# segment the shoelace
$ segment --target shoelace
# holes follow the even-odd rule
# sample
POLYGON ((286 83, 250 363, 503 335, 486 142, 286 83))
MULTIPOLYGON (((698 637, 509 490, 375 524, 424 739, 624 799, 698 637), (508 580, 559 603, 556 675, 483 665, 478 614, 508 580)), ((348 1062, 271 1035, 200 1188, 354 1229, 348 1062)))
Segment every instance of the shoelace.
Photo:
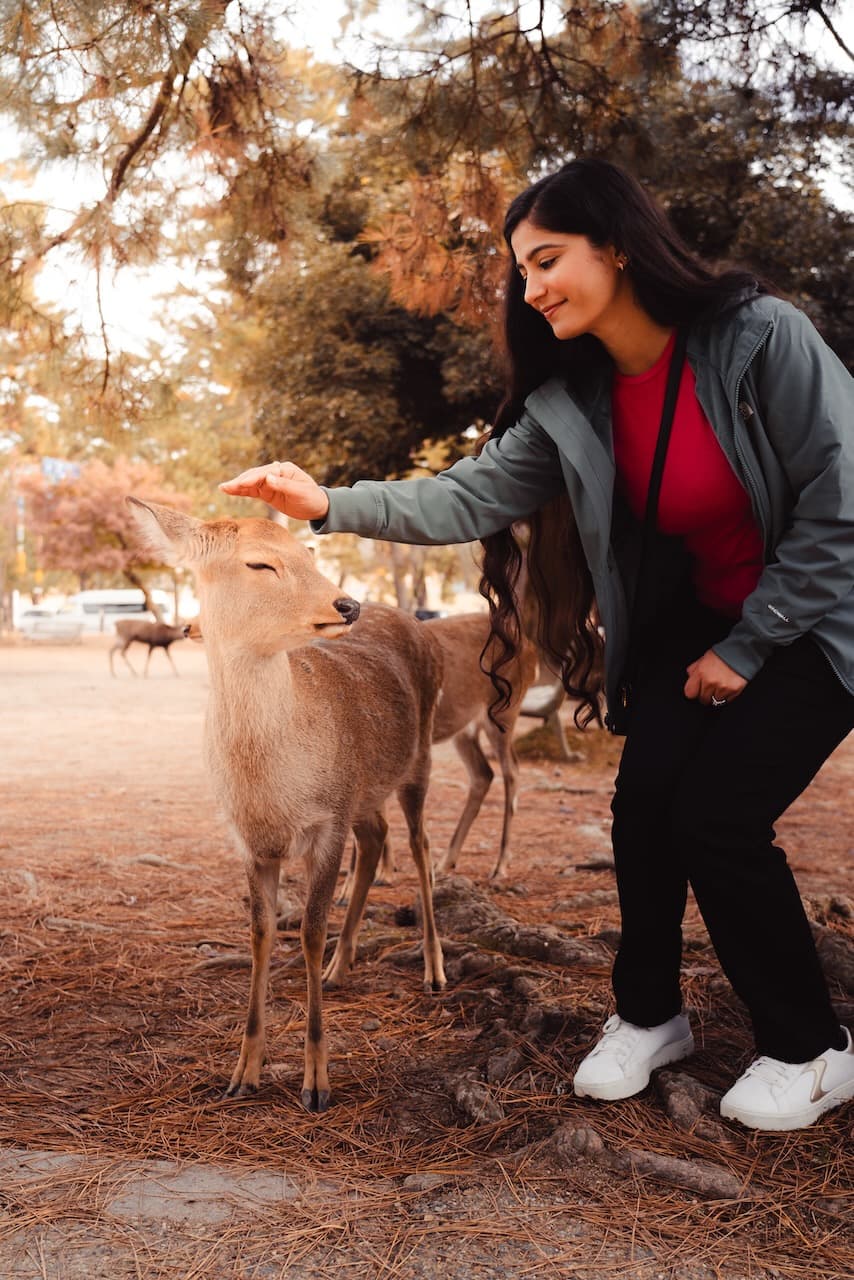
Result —
POLYGON ((750 1065, 744 1073, 745 1077, 756 1077, 769 1086, 773 1090, 778 1090, 784 1088, 797 1078, 804 1069, 804 1064, 792 1064, 762 1056, 750 1065))
POLYGON ((612 1015, 604 1024, 602 1036, 599 1043, 596 1047, 596 1051, 612 1053, 619 1058, 631 1053, 637 1041, 640 1029, 624 1021, 617 1015, 612 1015))

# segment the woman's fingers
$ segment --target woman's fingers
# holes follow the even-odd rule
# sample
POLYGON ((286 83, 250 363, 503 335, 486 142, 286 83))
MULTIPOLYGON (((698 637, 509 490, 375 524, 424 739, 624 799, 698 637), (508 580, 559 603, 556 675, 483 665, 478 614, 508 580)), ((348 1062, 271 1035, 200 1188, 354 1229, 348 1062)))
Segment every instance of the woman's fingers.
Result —
POLYGON ((233 479, 220 484, 220 489, 233 496, 257 498, 287 515, 295 518, 311 520, 324 518, 328 511, 328 499, 325 493, 308 474, 292 463, 277 461, 260 467, 250 468, 233 479))
POLYGON ((698 660, 688 666, 686 683, 684 689, 685 698, 698 700, 706 705, 720 707, 734 700, 747 685, 747 681, 720 659, 713 651, 709 650, 698 660))
POLYGON ((262 466, 248 469, 233 479, 222 483, 219 486, 222 490, 235 496, 259 496, 267 481, 267 477, 282 464, 272 463, 262 466))

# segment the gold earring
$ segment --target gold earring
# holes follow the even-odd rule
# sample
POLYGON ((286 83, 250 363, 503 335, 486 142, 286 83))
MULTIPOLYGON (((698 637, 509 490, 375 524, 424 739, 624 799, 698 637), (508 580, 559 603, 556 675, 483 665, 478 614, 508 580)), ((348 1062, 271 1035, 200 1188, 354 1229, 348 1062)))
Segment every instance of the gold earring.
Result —
POLYGON ((616 259, 616 263, 617 269, 621 271, 624 270, 627 264, 628 260, 623 254, 616 259))

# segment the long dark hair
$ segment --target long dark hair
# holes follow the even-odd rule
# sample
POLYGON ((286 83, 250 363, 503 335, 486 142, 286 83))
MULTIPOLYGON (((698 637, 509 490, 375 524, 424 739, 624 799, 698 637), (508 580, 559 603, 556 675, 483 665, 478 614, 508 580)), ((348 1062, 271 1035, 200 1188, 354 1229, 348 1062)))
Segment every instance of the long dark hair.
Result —
MULTIPOLYGON (((747 271, 713 271, 687 248, 661 208, 629 173, 600 158, 576 159, 526 189, 510 204, 503 228, 506 244, 523 219, 547 231, 586 236, 595 248, 610 246, 628 261, 625 270, 639 305, 661 326, 674 327, 719 315, 769 287, 747 271)), ((523 629, 533 636, 559 672, 568 694, 579 702, 574 718, 580 727, 600 718, 604 671, 593 584, 567 498, 562 495, 531 516, 524 549, 518 531, 507 529, 485 538, 480 591, 489 602, 492 628, 490 676, 498 694, 494 709, 508 705, 508 685, 500 669, 515 654, 523 629)), ((504 298, 505 394, 491 431, 479 444, 500 436, 520 417, 526 396, 552 376, 564 377, 573 392, 583 394, 592 370, 609 360, 603 347, 591 334, 560 341, 545 318, 524 301, 524 284, 510 251, 504 298)))

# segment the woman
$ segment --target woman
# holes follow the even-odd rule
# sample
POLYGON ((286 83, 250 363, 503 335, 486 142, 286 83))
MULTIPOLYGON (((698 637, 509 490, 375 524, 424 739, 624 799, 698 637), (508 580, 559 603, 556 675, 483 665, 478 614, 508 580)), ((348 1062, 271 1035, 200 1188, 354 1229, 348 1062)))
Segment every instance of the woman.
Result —
MULTIPOLYGON (((324 532, 342 531, 412 543, 484 542, 484 585, 505 655, 519 632, 512 595, 522 557, 511 526, 530 521, 529 573, 541 607, 541 642, 560 659, 565 686, 579 701, 582 721, 597 716, 603 690, 611 730, 627 734, 613 802, 613 842, 623 928, 612 977, 617 1009, 574 1077, 576 1094, 609 1100, 631 1096, 646 1087, 652 1069, 690 1054, 694 1042, 680 996, 681 923, 690 883, 724 971, 751 1015, 758 1057, 722 1099, 721 1113, 757 1129, 795 1129, 854 1095, 854 1045, 834 1014, 800 897, 782 851, 773 846, 773 825, 854 725, 854 443, 851 378, 805 317, 744 272, 712 273, 690 254, 658 208, 631 177, 606 161, 573 161, 520 195, 508 211, 504 232, 512 257, 506 295, 508 393, 485 447, 435 478, 323 489, 289 462, 252 469, 222 487, 226 492, 260 499, 324 532), (675 410, 658 501, 646 538, 641 533, 671 360, 679 334, 688 346, 684 366, 674 357, 675 410), (604 691, 598 652, 604 631, 604 691)), ((501 690, 500 656, 492 677, 501 690)))

